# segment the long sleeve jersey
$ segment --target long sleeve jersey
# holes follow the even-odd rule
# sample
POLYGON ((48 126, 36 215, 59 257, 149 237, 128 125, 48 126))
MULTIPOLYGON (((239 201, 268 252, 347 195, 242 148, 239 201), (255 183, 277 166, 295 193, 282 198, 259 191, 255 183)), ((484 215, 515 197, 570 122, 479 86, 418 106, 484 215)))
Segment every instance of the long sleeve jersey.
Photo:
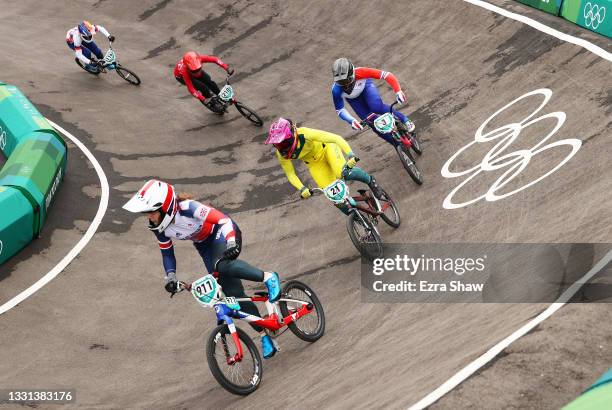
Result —
POLYGON ((401 89, 400 85, 396 77, 392 73, 382 70, 365 67, 357 67, 355 70, 355 85, 349 94, 343 91, 342 87, 335 83, 332 87, 332 96, 336 112, 340 118, 350 124, 355 120, 355 119, 344 106, 344 98, 353 99, 359 97, 363 91, 368 80, 377 79, 384 79, 392 88, 394 92, 398 93, 401 89))
POLYGON ((167 273, 176 271, 176 260, 173 246, 172 239, 186 240, 190 240, 194 242, 202 242, 209 238, 213 232, 218 229, 226 241, 234 239, 236 235, 231 218, 214 208, 203 204, 194 200, 184 200, 179 203, 179 209, 172 223, 161 233, 154 232, 157 238, 162 255, 164 269, 167 273))
MULTIPOLYGON (((78 26, 72 28, 67 32, 66 37, 67 42, 74 45, 74 49, 76 57, 85 64, 90 64, 91 60, 84 56, 82 52, 82 45, 83 41, 79 34, 78 26)), ((108 38, 110 34, 103 26, 99 25, 93 25, 92 36, 99 32, 103 34, 108 38)))
POLYGON ((304 185, 296 174, 292 159, 300 159, 305 162, 315 162, 321 160, 324 155, 323 148, 323 144, 328 143, 333 143, 339 146, 344 154, 348 155, 351 151, 349 144, 339 135, 324 131, 305 127, 297 127, 298 141, 298 145, 291 159, 283 158, 279 152, 276 152, 277 158, 289 181, 297 190, 303 189, 304 185))

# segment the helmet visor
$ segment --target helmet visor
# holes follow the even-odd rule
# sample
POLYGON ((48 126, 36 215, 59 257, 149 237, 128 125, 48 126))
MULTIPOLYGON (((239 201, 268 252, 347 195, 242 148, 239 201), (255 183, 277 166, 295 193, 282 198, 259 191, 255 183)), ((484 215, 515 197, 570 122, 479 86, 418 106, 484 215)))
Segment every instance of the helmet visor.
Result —
POLYGON ((350 86, 354 81, 355 80, 351 77, 347 77, 346 79, 336 81, 336 83, 340 86, 344 88, 350 86))
POLYGON ((280 143, 274 144, 275 147, 283 157, 288 157, 292 148, 294 144, 294 138, 290 138, 285 140, 280 143))

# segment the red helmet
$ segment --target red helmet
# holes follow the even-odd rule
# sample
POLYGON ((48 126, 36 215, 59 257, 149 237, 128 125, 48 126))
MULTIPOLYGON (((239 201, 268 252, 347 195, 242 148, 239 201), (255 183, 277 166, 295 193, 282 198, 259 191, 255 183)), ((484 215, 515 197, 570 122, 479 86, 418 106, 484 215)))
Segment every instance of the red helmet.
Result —
POLYGON ((190 52, 185 53, 183 57, 183 61, 190 71, 195 71, 199 70, 202 66, 197 53, 193 51, 188 51, 190 52))

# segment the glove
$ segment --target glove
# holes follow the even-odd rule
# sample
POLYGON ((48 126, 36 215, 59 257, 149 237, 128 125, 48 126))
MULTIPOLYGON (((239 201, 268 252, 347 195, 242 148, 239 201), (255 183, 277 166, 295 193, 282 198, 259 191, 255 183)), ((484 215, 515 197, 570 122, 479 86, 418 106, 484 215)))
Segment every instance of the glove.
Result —
POLYGON ((234 74, 234 70, 233 66, 232 66, 228 64, 226 70, 226 71, 230 76, 234 74))
POLYGON ((399 90, 396 94, 396 98, 397 102, 401 104, 405 103, 406 99, 406 97, 403 91, 401 90, 399 90))
POLYGON ((98 60, 96 63, 98 67, 102 68, 106 65, 105 64, 104 60, 98 60))
POLYGON ((175 272, 168 272, 165 277, 166 282, 165 287, 166 291, 172 294, 176 293, 178 289, 178 285, 175 272))
POLYGON ((353 120, 351 124, 351 125, 354 130, 363 130, 363 127, 359 121, 355 120, 353 120))
POLYGON ((305 186, 300 189, 300 194, 302 199, 306 199, 310 197, 312 194, 308 187, 305 186))
POLYGON ((355 156, 351 151, 348 156, 350 156, 349 157, 346 163, 347 168, 352 169, 356 164, 359 160, 359 158, 355 156))
POLYGON ((206 101, 205 97, 198 91, 197 91, 193 93, 193 96, 199 100, 204 104, 206 101))
POLYGON ((108 39, 111 43, 115 41, 115 36, 111 35, 109 35, 108 39))
POLYGON ((223 254, 224 258, 226 258, 230 260, 234 260, 235 259, 239 256, 240 252, 240 247, 236 242, 235 240, 228 240, 226 249, 223 254))

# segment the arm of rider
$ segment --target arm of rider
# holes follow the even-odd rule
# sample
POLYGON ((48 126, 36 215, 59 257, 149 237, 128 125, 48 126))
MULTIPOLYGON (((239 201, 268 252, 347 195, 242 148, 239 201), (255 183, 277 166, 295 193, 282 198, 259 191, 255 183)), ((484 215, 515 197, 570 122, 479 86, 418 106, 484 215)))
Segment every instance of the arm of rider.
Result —
POLYGON ((107 29, 100 25, 95 25, 95 30, 100 32, 106 36, 108 39, 110 35, 110 34, 107 29))
POLYGON ((91 60, 86 57, 82 52, 81 47, 76 47, 75 50, 75 54, 78 59, 86 65, 87 65, 91 64, 91 60))
POLYGON ((363 127, 360 122, 355 119, 353 119, 351 123, 352 128, 355 130, 363 130, 363 127))
POLYGON ((222 68, 227 71, 228 69, 228 64, 224 63, 222 60, 215 56, 207 55, 199 55, 198 57, 201 63, 214 63, 221 67, 222 68))
POLYGON ((276 153, 277 158, 291 185, 297 190, 301 190, 304 185, 297 175, 291 159, 287 159, 282 157, 278 151, 276 153))
POLYGON ((239 255, 241 250, 240 245, 236 242, 235 238, 230 238, 232 239, 227 240, 226 246, 226 250, 224 252, 223 256, 228 259, 231 260, 237 259, 239 255))
POLYGON ((176 277, 176 273, 173 271, 169 272, 167 272, 165 276, 165 282, 166 280, 165 287, 166 291, 172 294, 177 292, 178 288, 177 278, 176 277))
POLYGON ((396 94, 396 99, 399 104, 404 104, 406 101, 406 97, 403 91, 400 89, 396 94))
POLYGON ((312 194, 309 188, 305 186, 303 186, 300 190, 300 194, 302 199, 306 199, 310 197, 312 194))
POLYGON ((360 159, 351 151, 348 155, 348 159, 346 163, 346 165, 349 169, 353 168, 360 159))
POLYGON ((300 127, 300 131, 302 131, 306 138, 311 140, 318 141, 324 143, 333 143, 339 146, 345 155, 347 155, 352 151, 348 143, 339 135, 325 131, 303 127, 300 127))

